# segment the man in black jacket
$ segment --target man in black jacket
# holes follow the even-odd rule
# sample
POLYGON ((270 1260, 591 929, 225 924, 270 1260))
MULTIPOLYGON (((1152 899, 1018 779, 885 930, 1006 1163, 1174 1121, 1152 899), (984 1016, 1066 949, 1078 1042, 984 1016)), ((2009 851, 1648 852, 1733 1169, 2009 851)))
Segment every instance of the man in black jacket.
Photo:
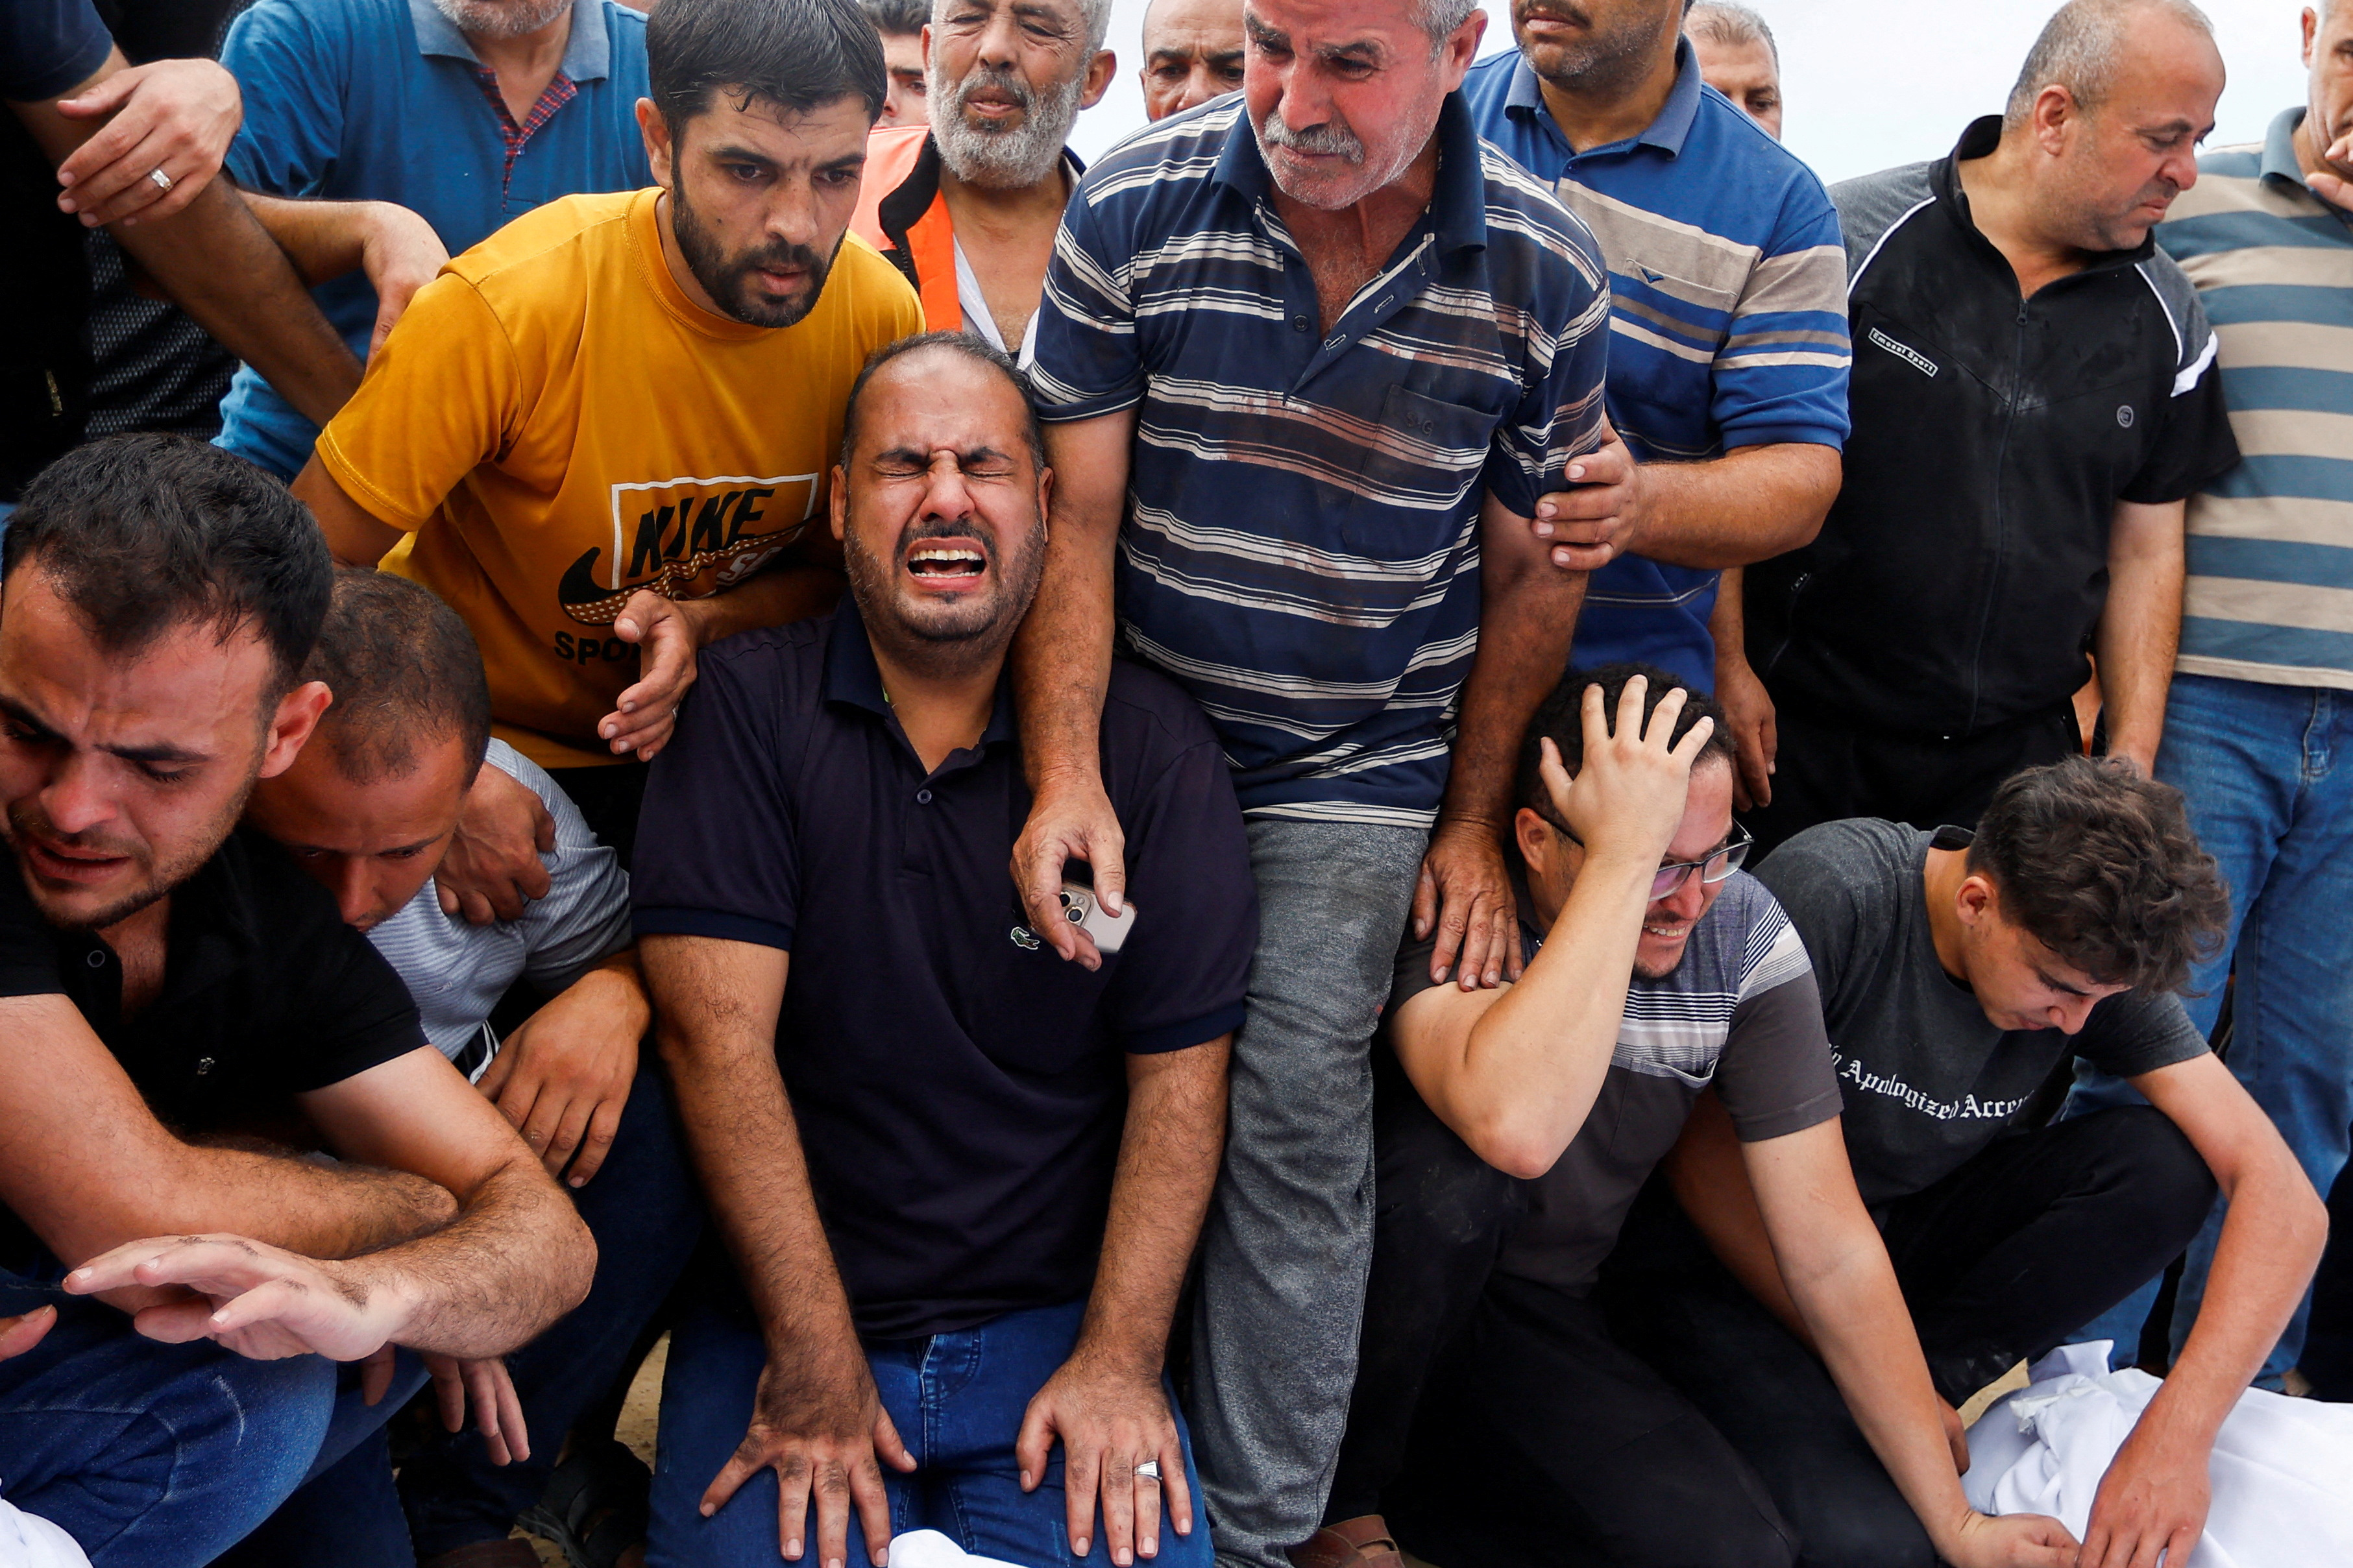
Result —
POLYGON ((2237 459, 2213 363, 2213 338, 2189 283, 2147 237, 2175 195, 2196 181, 2195 144, 2210 130, 2224 72, 2204 19, 2182 0, 2070 0, 2036 42, 2003 115, 1973 121, 1947 159, 1886 171, 1833 187, 1850 257, 1854 423, 1841 493, 1815 543, 1749 572, 1747 656, 1771 694, 1781 744, 1769 803, 1748 824, 1767 848, 1815 822, 1861 816, 1968 826, 2007 774, 2080 749, 2072 699, 2097 657, 2109 749, 2147 772, 2157 748, 2179 620, 2185 496, 2237 459))

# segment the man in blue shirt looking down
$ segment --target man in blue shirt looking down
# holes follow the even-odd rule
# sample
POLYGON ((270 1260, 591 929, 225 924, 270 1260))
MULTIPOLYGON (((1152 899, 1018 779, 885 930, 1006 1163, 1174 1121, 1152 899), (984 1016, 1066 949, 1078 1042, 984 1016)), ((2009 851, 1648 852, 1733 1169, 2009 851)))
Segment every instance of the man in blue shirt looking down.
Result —
MULTIPOLYGON (((1614 533, 1599 539, 1573 527, 1564 563, 1595 570, 1575 647, 1580 667, 1628 659, 1662 665, 1704 690, 1716 686, 1716 645, 1740 646, 1737 584, 1720 597, 1717 574, 1810 542, 1838 490, 1847 421, 1849 341, 1843 294, 1845 269, 1836 214, 1818 178, 1732 102, 1704 83, 1699 60, 1679 33, 1684 0, 1514 0, 1511 15, 1519 49, 1480 61, 1463 85, 1480 134, 1531 172, 1591 227, 1608 264, 1612 300, 1608 405, 1610 419, 1640 460, 1635 501, 1614 533)), ((1763 761, 1739 704, 1731 705, 1745 794, 1761 787, 1763 761)))

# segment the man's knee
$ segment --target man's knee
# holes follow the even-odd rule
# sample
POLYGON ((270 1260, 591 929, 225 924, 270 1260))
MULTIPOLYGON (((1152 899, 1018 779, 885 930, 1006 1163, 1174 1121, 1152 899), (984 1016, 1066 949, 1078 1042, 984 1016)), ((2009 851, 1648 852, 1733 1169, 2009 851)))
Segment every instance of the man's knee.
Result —
POLYGON ((2202 1226, 2219 1190, 2213 1173, 2192 1142, 2170 1119, 2152 1106, 2123 1106, 2084 1118, 2079 1124, 2103 1140, 2104 1190, 2129 1211, 2123 1222, 2134 1227, 2119 1234, 2137 1234, 2148 1237, 2152 1248, 2169 1257, 2186 1247, 2202 1226))

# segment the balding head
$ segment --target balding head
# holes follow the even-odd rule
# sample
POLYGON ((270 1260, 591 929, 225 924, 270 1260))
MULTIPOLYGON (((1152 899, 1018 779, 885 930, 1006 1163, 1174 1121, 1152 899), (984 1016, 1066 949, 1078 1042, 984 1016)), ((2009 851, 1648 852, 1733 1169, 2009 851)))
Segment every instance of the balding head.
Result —
POLYGON ((1140 75, 1147 114, 1155 121, 1242 87, 1244 43, 1241 0, 1153 0, 1145 14, 1142 29, 1143 63, 1140 75))
POLYGON ((2190 0, 2070 0, 2048 22, 2031 50, 2005 107, 2005 128, 2021 128, 2031 117, 2038 96, 2051 87, 2065 88, 2079 109, 2094 112, 2111 99, 2130 50, 2178 48, 2186 32, 2202 39, 2208 51, 2213 48, 2211 22, 2190 0))

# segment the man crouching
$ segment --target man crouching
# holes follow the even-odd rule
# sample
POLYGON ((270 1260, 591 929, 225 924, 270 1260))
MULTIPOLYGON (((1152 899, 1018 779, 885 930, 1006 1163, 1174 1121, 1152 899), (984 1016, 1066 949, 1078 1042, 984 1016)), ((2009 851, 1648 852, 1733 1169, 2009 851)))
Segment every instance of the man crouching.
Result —
POLYGON ((1003 659, 1039 580, 1051 476, 1018 371, 976 340, 935 333, 882 350, 852 392, 830 502, 852 593, 833 617, 743 635, 716 647, 648 787, 632 889, 643 963, 691 1147, 741 1279, 675 1331, 664 1389, 651 1544, 659 1562, 745 1564, 803 1559, 812 1504, 821 1561, 882 1560, 893 1529, 938 1528, 968 1551, 1024 1563, 1064 1563, 1103 1539, 1111 1563, 1208 1563, 1186 1434, 1161 1368, 1168 1325, 1221 1153, 1229 1037, 1240 1021, 1257 918, 1241 821, 1222 755, 1203 716, 1171 683, 1133 667, 1114 670, 1100 746, 1107 784, 1128 836, 1133 924, 1096 972, 1067 964, 1027 925, 1003 870, 1030 801, 1003 659))

